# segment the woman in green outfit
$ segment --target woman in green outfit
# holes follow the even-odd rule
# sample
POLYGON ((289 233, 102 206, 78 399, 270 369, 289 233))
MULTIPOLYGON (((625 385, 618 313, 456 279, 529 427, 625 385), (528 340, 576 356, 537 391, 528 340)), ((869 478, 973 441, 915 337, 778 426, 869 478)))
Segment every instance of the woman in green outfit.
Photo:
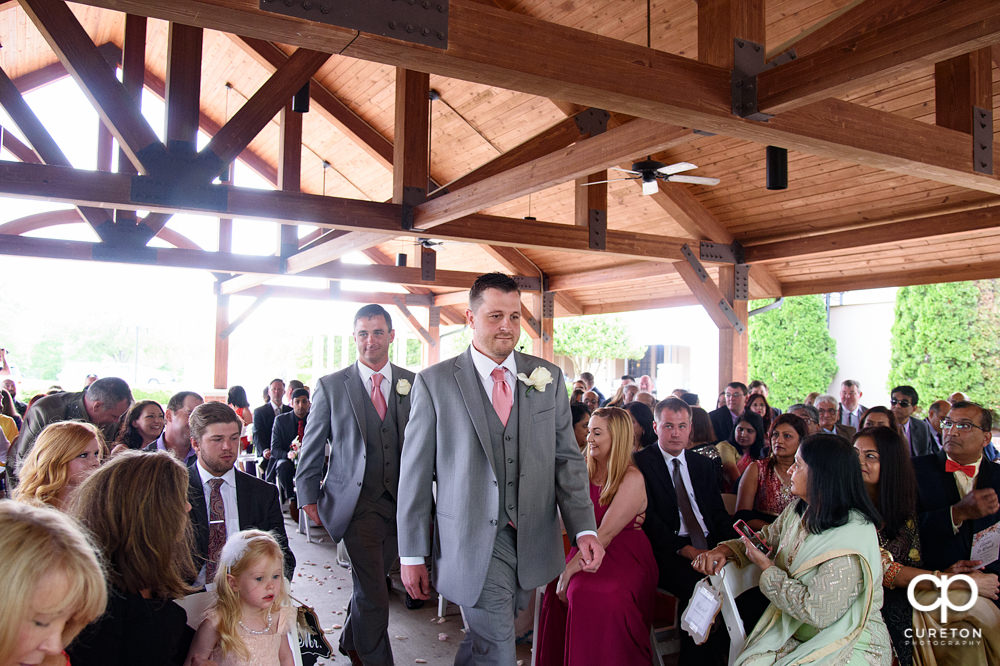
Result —
POLYGON ((775 520, 758 534, 769 549, 769 556, 754 548, 746 538, 726 542, 694 559, 693 566, 704 574, 716 573, 729 560, 736 561, 741 567, 751 563, 761 568, 760 590, 771 602, 749 637, 737 664, 868 664, 887 666, 893 661, 889 637, 880 613, 882 602, 882 567, 876 527, 881 521, 863 486, 858 457, 849 444, 839 436, 820 434, 804 439, 790 468, 792 492, 797 498, 775 520))

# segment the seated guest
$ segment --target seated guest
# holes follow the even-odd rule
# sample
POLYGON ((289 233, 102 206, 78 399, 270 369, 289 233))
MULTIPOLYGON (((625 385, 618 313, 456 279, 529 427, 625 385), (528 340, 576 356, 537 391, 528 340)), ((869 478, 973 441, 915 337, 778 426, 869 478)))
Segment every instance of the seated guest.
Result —
POLYGON ((655 404, 656 400, 653 394, 645 391, 639 391, 635 397, 635 401, 644 404, 649 408, 651 412, 655 408, 655 404))
POLYGON ((657 436, 654 430, 652 410, 644 404, 637 402, 631 402, 626 404, 624 408, 630 415, 634 434, 634 447, 636 451, 646 447, 654 445, 657 441, 657 436))
POLYGON ((17 400, 17 395, 18 395, 16 382, 12 379, 8 377, 0 381, 0 388, 8 392, 12 399, 16 411, 19 416, 23 418, 27 408, 26 404, 17 400))
MULTIPOLYGON (((267 402, 254 410, 253 415, 254 430, 253 435, 253 446, 258 460, 270 458, 270 443, 274 420, 278 414, 290 412, 292 408, 284 404, 285 392, 285 385, 282 379, 276 377, 270 383, 265 391, 265 398, 267 402)), ((267 463, 265 461, 257 472, 263 477, 267 463)))
POLYGON ((930 427, 931 434, 937 448, 940 448, 942 444, 942 432, 940 424, 941 421, 950 409, 950 402, 943 400, 938 400, 931 403, 928 408, 928 415, 924 420, 930 427))
POLYGON ((637 394, 638 394, 639 390, 637 384, 629 384, 624 387, 623 392, 623 405, 634 401, 637 394))
POLYGON ((761 419, 757 414, 751 412, 741 415, 729 440, 717 445, 723 458, 723 472, 725 481, 724 492, 737 492, 740 478, 755 460, 759 460, 765 457, 765 432, 761 419))
MULTIPOLYGON (((749 403, 749 398, 755 395, 762 395, 766 400, 769 396, 769 389, 766 383, 760 380, 755 380, 748 384, 748 405, 749 403)), ((768 405, 768 418, 765 419, 765 428, 769 430, 771 420, 781 414, 781 410, 768 405)))
POLYGON ((856 431, 856 429, 838 422, 839 406, 838 400, 831 395, 823 395, 816 399, 815 404, 819 418, 820 432, 827 434, 834 434, 843 437, 848 440, 852 438, 856 431))
POLYGON ((638 380, 638 386, 640 392, 647 392, 654 396, 656 392, 655 385, 652 379, 649 375, 642 375, 638 380))
POLYGON ((809 406, 815 406, 815 401, 821 394, 818 392, 810 392, 802 403, 809 406))
MULTIPOLYGON (((973 535, 1000 521, 1000 503, 997 496, 1000 491, 1000 467, 984 461, 983 450, 991 438, 992 416, 990 411, 973 402, 956 402, 941 423, 944 437, 943 450, 912 459, 918 486, 918 505, 919 527, 925 567, 941 571, 958 561, 970 559, 973 535)), ((1000 575, 1000 560, 985 566, 985 571, 1000 575)))
MULTIPOLYGON (((645 448, 635 454, 635 462, 645 480, 648 507, 643 528, 652 545, 659 572, 658 585, 678 598, 679 612, 683 612, 700 577, 689 565, 692 560, 722 539, 733 536, 732 519, 726 510, 716 479, 715 466, 712 461, 686 449, 690 439, 691 425, 690 407, 680 399, 670 397, 657 404, 654 423, 658 438, 658 446, 645 448)), ((714 645, 699 650, 685 632, 681 638, 681 663, 688 663, 700 655, 713 654, 714 645)))
POLYGON ((586 405, 580 403, 578 404, 571 404, 571 415, 575 437, 581 452, 585 451, 587 447, 586 441, 588 424, 591 414, 586 405))
POLYGON ((193 591, 184 581, 194 578, 194 569, 190 554, 191 531, 188 516, 189 505, 187 499, 188 475, 183 464, 166 452, 144 453, 125 451, 92 474, 79 488, 73 507, 73 514, 91 534, 105 564, 109 587, 108 609, 103 616, 85 629, 67 651, 74 666, 170 666, 183 664, 193 633, 187 625, 185 611, 172 601, 193 591))
POLYGON ((751 393, 747 399, 744 410, 757 414, 761 419, 763 423, 763 432, 766 433, 770 431, 772 418, 777 416, 776 412, 768 403, 765 395, 761 393, 751 393))
POLYGON ((104 574, 93 547, 78 524, 60 512, 9 501, 0 501, 0 561, 4 564, 5 580, 0 592, 0 662, 6 666, 41 664, 45 666, 66 666, 69 662, 63 650, 83 628, 104 612, 107 596, 104 574))
MULTIPOLYGON (((910 457, 905 443, 894 428, 881 427, 858 432, 853 441, 861 463, 862 477, 867 491, 883 520, 879 533, 880 544, 892 558, 883 575, 884 598, 882 616, 888 628, 896 658, 900 664, 912 664, 914 648, 923 653, 920 664, 936 664, 934 644, 924 646, 922 640, 915 647, 911 636, 915 617, 921 625, 933 624, 940 613, 927 613, 915 610, 908 600, 908 587, 914 578, 931 572, 921 568, 921 547, 916 517, 917 485, 910 457)), ((975 579, 979 598, 973 608, 957 613, 949 611, 949 626, 971 625, 983 630, 984 642, 962 641, 968 645, 948 645, 944 651, 938 650, 946 664, 949 657, 956 657, 963 664, 990 664, 989 655, 1000 654, 1000 610, 988 599, 996 599, 998 590, 997 575, 976 571, 968 562, 959 562, 948 568, 946 573, 964 573, 975 579)), ((941 590, 929 580, 920 580, 915 587, 939 599, 941 590)), ((930 605, 931 601, 922 601, 923 605, 930 605)), ((956 608, 965 604, 956 602, 956 608)))
MULTIPOLYGON (((250 407, 247 395, 244 387, 237 385, 229 388, 227 396, 227 403, 239 416, 243 424, 243 430, 241 434, 241 452, 248 454, 253 453, 253 444, 249 435, 250 429, 253 424, 253 412, 250 407)), ((242 470, 251 475, 256 475, 256 464, 252 461, 245 461, 242 470)))
POLYGON ((764 527, 760 535, 774 559, 754 548, 746 538, 729 541, 702 555, 693 564, 703 574, 714 574, 729 560, 736 560, 741 567, 751 563, 762 568, 759 589, 772 602, 749 636, 736 664, 892 664, 889 636, 878 609, 882 607, 881 558, 876 527, 881 521, 865 490, 856 453, 848 442, 837 436, 820 434, 807 437, 799 448, 792 470, 792 492, 798 499, 787 506, 775 522, 764 527))
POLYGON ((678 397, 690 406, 695 407, 700 407, 700 403, 698 394, 690 392, 685 391, 678 397))
POLYGON ((571 404, 582 403, 582 399, 585 391, 581 389, 573 389, 570 395, 569 399, 571 404))
POLYGON ((17 438, 19 431, 19 427, 16 420, 5 412, 7 410, 0 409, 0 432, 2 432, 9 441, 13 441, 17 438))
POLYGON ((776 419, 769 434, 771 445, 771 454, 766 460, 757 460, 745 472, 740 480, 737 501, 737 517, 745 520, 755 529, 759 529, 774 520, 794 498, 791 488, 790 469, 795 461, 795 456, 801 441, 807 437, 806 423, 793 413, 785 413, 776 419))
POLYGON ((568 553, 566 569, 558 580, 548 584, 540 613, 538 664, 555 666, 649 663, 651 659, 649 635, 658 569, 649 542, 638 523, 647 505, 643 476, 633 464, 633 426, 628 414, 617 408, 603 408, 594 413, 589 422, 587 461, 591 494, 598 526, 598 537, 606 553, 599 570, 593 574, 581 573, 580 556, 575 548, 568 553))
POLYGON ((726 387, 723 393, 724 405, 709 413, 715 433, 720 439, 730 440, 738 420, 744 411, 748 390, 742 382, 731 382, 726 387))
POLYGON ((278 415, 275 419, 272 430, 271 453, 266 479, 270 483, 277 481, 279 492, 279 502, 289 501, 289 512, 293 522, 298 522, 298 510, 294 485, 295 465, 293 461, 301 445, 310 408, 309 393, 307 389, 300 388, 293 391, 291 403, 293 411, 278 415))
POLYGON ((220 552, 228 537, 242 530, 257 529, 271 532, 281 545, 285 555, 285 575, 291 580, 295 559, 289 548, 276 487, 271 484, 236 470, 234 466, 239 450, 242 421, 228 405, 212 402, 197 406, 190 416, 190 438, 198 460, 188 468, 188 484, 191 522, 194 534, 192 554, 197 568, 197 579, 192 575, 196 587, 201 587, 214 578, 220 552))
POLYGON ((800 417, 805 423, 807 435, 812 435, 820 432, 819 419, 818 411, 815 406, 801 403, 789 407, 788 412, 800 417))
POLYGON ((727 486, 723 472, 723 454, 727 455, 726 462, 735 465, 736 461, 735 450, 730 446, 721 447, 717 441, 707 412, 703 408, 691 406, 691 436, 689 442, 688 449, 706 457, 715 462, 717 482, 721 490, 727 486))
MULTIPOLYGON (((595 385, 595 379, 592 373, 588 372, 582 372, 579 376, 579 380, 584 382, 585 390, 589 392, 594 392, 598 399, 598 407, 605 399, 605 397, 601 391, 595 385)), ((591 407, 592 411, 597 407, 591 407)))
POLYGON ((65 509, 71 494, 100 464, 105 448, 100 431, 93 424, 77 421, 67 421, 48 425, 37 438, 34 446, 22 465, 19 485, 14 489, 13 498, 18 501, 51 506, 60 509, 65 509))
POLYGON ((10 393, 3 389, 0 389, 0 413, 9 417, 13 420, 17 430, 20 430, 23 424, 21 416, 17 410, 13 399, 10 393))
POLYGON ((838 422, 849 426, 858 430, 861 423, 861 417, 867 408, 859 402, 863 394, 859 382, 851 379, 846 379, 841 383, 840 398, 840 402, 838 410, 838 422))
POLYGON ((878 427, 888 427, 899 430, 894 413, 884 406, 874 406, 865 410, 861 418, 862 429, 868 429, 878 427))
POLYGON ((912 416, 918 406, 918 393, 912 386, 902 385, 892 389, 890 402, 891 410, 895 416, 903 436, 909 447, 911 456, 917 456, 931 454, 937 450, 931 432, 930 426, 923 420, 912 416))
POLYGON ((616 389, 612 395, 602 406, 607 407, 622 407, 625 403, 625 391, 627 384, 620 384, 616 389))
POLYGON ((163 409, 155 400, 142 400, 133 404, 125 414, 111 451, 112 456, 125 449, 138 450, 142 449, 156 441, 164 430, 165 416, 163 409))
POLYGON ((204 402, 203 396, 191 391, 182 391, 173 395, 168 402, 165 414, 165 425, 162 433, 155 441, 146 446, 143 450, 148 451, 154 451, 158 450, 170 452, 187 466, 193 465, 196 459, 196 455, 191 443, 189 419, 192 412, 196 407, 204 402))
POLYGON ((600 399, 598 394, 593 389, 585 392, 582 398, 582 403, 592 412, 600 407, 600 399))

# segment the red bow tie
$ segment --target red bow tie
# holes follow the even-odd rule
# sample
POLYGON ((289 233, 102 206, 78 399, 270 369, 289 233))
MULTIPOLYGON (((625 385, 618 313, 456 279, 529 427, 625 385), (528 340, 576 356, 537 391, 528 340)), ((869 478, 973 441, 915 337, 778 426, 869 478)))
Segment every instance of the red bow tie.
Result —
POLYGON ((960 471, 970 478, 974 478, 976 471, 975 465, 961 465, 950 459, 947 459, 945 468, 948 473, 960 471))

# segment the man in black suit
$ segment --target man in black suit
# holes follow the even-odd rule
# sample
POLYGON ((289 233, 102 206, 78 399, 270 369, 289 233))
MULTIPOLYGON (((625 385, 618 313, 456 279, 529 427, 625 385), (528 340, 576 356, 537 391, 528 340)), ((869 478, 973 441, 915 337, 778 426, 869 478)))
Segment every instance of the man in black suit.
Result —
MULTIPOLYGON (((919 525, 924 566, 929 569, 946 569, 957 561, 969 559, 974 534, 1000 521, 1000 468, 983 457, 983 449, 990 443, 992 422, 991 412, 976 403, 960 401, 953 404, 946 417, 942 420, 943 450, 915 458, 913 462, 917 480, 919 525)), ((987 572, 1000 574, 1000 560, 985 566, 987 572)))
POLYGON ((295 465, 289 457, 293 442, 297 440, 299 445, 303 441, 306 423, 310 408, 309 391, 304 388, 296 388, 291 395, 292 411, 278 415, 275 419, 272 431, 269 465, 265 479, 272 483, 276 481, 279 488, 279 496, 289 500, 289 512, 293 522, 298 522, 298 508, 294 485, 295 465))
MULTIPOLYGON (((253 423, 254 427, 253 442, 255 453, 258 458, 269 459, 271 454, 270 450, 273 424, 277 415, 291 411, 290 407, 283 404, 285 389, 285 384, 279 377, 271 381, 268 388, 269 402, 255 409, 253 415, 253 423)), ((269 462, 264 462, 258 472, 262 478, 269 466, 269 462)))
POLYGON ((724 392, 725 406, 711 411, 709 415, 715 435, 717 440, 727 440, 731 438, 735 427, 735 423, 743 412, 748 394, 747 386, 743 383, 734 381, 727 385, 724 392))
MULTIPOLYGON (((684 610, 701 575, 692 568, 691 561, 699 554, 714 547, 720 541, 735 537, 731 517, 727 512, 720 493, 713 461, 687 449, 691 431, 691 414, 689 405, 675 397, 670 397, 658 403, 655 410, 654 428, 658 436, 658 446, 645 448, 635 454, 635 462, 645 479, 648 505, 643 529, 650 540, 659 569, 659 585, 678 598, 679 613, 684 610)), ((681 646, 681 663, 690 663, 698 654, 705 656, 703 651, 696 650, 692 639, 684 633, 681 646)))
POLYGON ((902 430, 911 456, 920 456, 934 453, 936 449, 930 427, 924 420, 912 417, 918 406, 918 394, 913 386, 903 385, 892 389, 891 393, 890 408, 894 415, 897 423, 902 430))
POLYGON ((208 402, 195 408, 190 417, 191 442, 197 453, 197 463, 189 467, 189 491, 190 515, 195 537, 194 558, 199 571, 195 587, 212 582, 222 546, 230 535, 242 530, 257 529, 271 532, 277 539, 284 553, 284 569, 286 577, 291 579, 296 560, 289 549, 276 487, 237 470, 234 465, 239 451, 242 422, 234 410, 224 403, 208 402))

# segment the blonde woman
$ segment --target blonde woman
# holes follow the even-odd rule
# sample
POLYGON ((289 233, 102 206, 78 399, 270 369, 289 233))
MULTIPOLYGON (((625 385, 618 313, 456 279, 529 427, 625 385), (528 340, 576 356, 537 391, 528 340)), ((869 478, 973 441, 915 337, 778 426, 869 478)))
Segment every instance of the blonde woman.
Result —
POLYGON ((106 566, 110 593, 107 612, 95 623, 86 628, 68 650, 73 666, 164 666, 182 664, 190 646, 191 635, 186 623, 186 612, 172 601, 193 591, 185 581, 193 580, 196 574, 192 558, 192 535, 188 514, 190 506, 187 500, 189 478, 187 468, 171 454, 165 451, 149 452, 126 451, 119 454, 89 477, 79 488, 72 506, 73 515, 91 532, 106 566))
POLYGON ((80 421, 66 421, 51 424, 42 431, 19 469, 20 481, 12 496, 16 501, 48 505, 61 509, 66 507, 71 493, 100 465, 105 447, 102 434, 94 425, 80 421))
POLYGON ((0 501, 0 561, 4 565, 5 581, 0 590, 0 666, 16 666, 22 664, 40 664, 44 666, 65 666, 68 662, 63 651, 81 629, 99 616, 104 610, 106 602, 105 580, 93 548, 78 525, 60 512, 10 501, 0 501))
POLYGON ((583 572, 576 547, 569 552, 564 573, 547 588, 541 611, 538 663, 548 666, 567 664, 577 665, 620 663, 649 663, 651 659, 649 636, 658 571, 650 543, 640 527, 647 503, 643 476, 632 462, 634 440, 632 420, 628 412, 620 408, 606 407, 595 411, 589 420, 586 457, 599 540, 605 549, 605 557, 599 570, 594 573, 583 572))

